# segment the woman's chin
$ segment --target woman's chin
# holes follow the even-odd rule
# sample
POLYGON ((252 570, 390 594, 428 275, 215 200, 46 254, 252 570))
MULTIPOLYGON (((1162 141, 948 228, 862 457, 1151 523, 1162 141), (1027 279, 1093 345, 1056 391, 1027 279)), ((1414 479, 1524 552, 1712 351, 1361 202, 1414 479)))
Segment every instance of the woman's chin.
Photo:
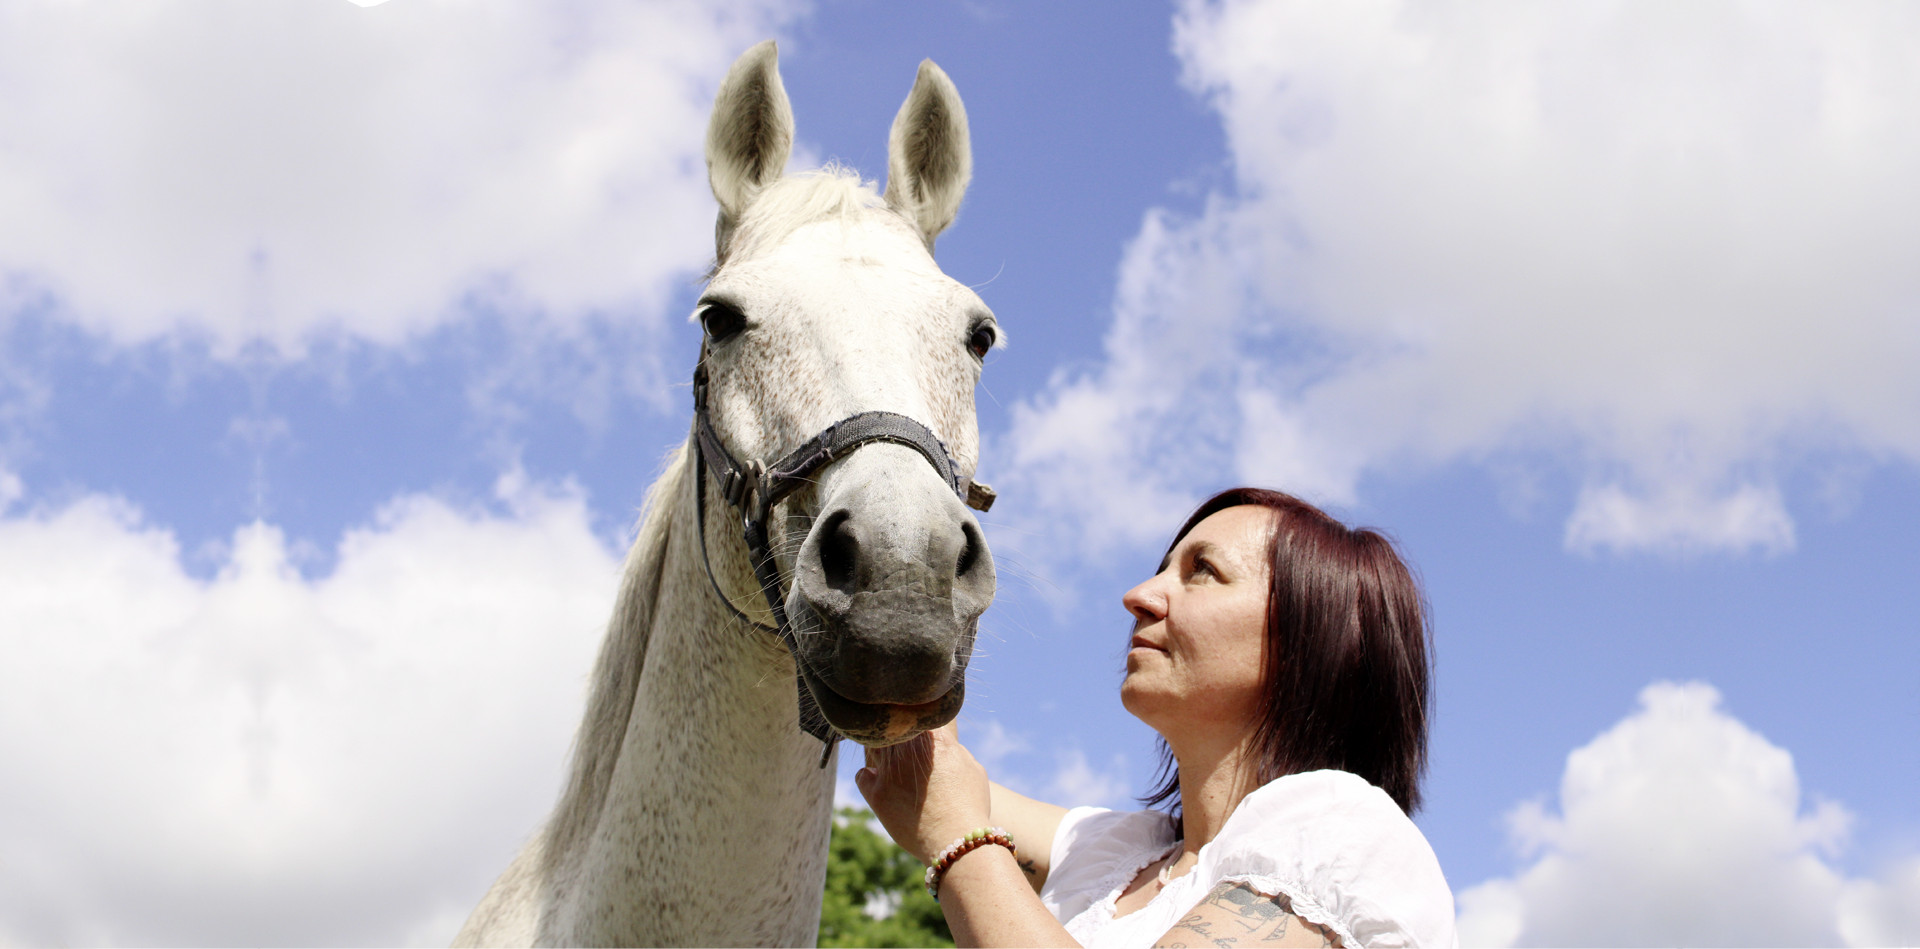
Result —
POLYGON ((1120 696, 1123 707, 1137 718, 1150 725, 1159 717, 1158 713, 1169 704, 1170 697, 1151 687, 1150 683, 1140 681, 1145 677, 1129 674, 1121 685, 1120 696))

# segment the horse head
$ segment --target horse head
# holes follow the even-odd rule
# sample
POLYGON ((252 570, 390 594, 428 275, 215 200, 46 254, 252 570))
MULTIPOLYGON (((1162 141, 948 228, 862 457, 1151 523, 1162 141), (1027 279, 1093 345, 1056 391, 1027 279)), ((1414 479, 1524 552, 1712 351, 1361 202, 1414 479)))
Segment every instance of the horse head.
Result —
MULTIPOLYGON (((718 443, 748 468, 771 465, 842 420, 872 412, 905 416, 939 439, 935 448, 887 439, 864 440, 828 461, 772 507, 766 523, 775 573, 764 575, 784 596, 794 662, 813 702, 834 730, 871 747, 901 742, 957 716, 979 617, 995 595, 995 569, 978 523, 961 500, 980 448, 973 397, 985 353, 1002 339, 993 315, 974 292, 941 272, 932 255, 935 238, 953 221, 971 173, 965 110, 950 80, 926 60, 891 129, 885 192, 838 168, 784 177, 793 137, 792 117, 771 40, 743 53, 721 86, 706 141, 710 183, 720 206, 715 269, 694 313, 704 330, 701 397, 718 443), (944 478, 936 451, 950 459, 952 478, 944 478)), ((721 594, 755 618, 756 585, 736 552, 721 594)))

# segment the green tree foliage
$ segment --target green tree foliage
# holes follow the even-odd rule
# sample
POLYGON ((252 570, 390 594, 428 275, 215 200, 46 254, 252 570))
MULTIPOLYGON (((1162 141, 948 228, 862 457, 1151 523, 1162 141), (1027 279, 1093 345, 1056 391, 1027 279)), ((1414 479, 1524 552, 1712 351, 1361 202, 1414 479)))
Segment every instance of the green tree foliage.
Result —
POLYGON ((839 808, 834 816, 818 941, 822 947, 953 947, 953 938, 938 903, 926 893, 923 883, 923 865, 873 828, 873 815, 863 808, 839 808), (868 906, 892 906, 883 918, 876 918, 867 911, 868 906))

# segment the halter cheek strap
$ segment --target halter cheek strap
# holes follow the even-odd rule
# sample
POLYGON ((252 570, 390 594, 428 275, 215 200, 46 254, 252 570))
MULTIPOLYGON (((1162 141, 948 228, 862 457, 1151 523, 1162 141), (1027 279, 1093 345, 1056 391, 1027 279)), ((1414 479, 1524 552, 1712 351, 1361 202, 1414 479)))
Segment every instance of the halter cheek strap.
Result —
POLYGON ((835 423, 768 467, 754 459, 742 465, 724 445, 713 428, 709 408, 705 347, 694 378, 696 421, 694 447, 701 472, 696 490, 696 512, 703 565, 716 595, 736 617, 753 626, 776 633, 794 660, 800 729, 825 744, 820 766, 824 767, 839 736, 821 713, 800 674, 801 659, 785 607, 782 581, 769 538, 768 524, 773 506, 807 482, 815 471, 870 441, 888 441, 915 449, 962 500, 980 511, 989 509, 995 496, 991 488, 961 476, 944 445, 928 427, 902 414, 880 411, 859 413, 835 423), (705 502, 707 474, 712 475, 722 497, 740 516, 750 564, 776 624, 771 628, 745 615, 719 587, 707 552, 705 502))

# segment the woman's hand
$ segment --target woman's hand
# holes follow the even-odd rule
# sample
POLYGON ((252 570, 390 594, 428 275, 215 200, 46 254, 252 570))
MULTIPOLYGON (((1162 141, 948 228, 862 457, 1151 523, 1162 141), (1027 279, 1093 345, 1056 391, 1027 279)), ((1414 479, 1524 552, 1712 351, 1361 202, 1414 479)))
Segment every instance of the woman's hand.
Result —
POLYGON ((990 824, 990 793, 987 772, 957 740, 957 727, 952 723, 899 745, 878 749, 866 748, 866 765, 855 776, 856 785, 895 842, 926 864, 962 835, 990 824))
MULTIPOLYGON (((866 766, 855 774, 856 784, 895 842, 925 863, 967 832, 990 824, 991 793, 986 771, 958 741, 956 728, 952 723, 900 745, 866 752, 866 766)), ((939 902, 959 946, 1078 946, 1038 899, 1012 854, 997 846, 982 846, 952 866, 940 888, 939 902)))

